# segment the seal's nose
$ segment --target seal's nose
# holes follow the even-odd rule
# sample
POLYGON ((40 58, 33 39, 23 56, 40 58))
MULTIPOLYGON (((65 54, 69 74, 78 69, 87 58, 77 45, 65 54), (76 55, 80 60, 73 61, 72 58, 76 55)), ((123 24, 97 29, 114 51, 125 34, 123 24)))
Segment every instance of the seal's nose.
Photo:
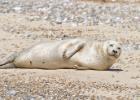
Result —
POLYGON ((113 50, 113 53, 117 53, 117 51, 115 50, 113 50))

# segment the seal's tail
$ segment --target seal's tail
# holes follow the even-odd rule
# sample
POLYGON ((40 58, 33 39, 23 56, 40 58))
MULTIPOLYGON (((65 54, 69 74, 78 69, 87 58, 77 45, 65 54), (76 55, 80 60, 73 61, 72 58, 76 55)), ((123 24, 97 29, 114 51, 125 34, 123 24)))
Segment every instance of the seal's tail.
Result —
POLYGON ((13 68, 14 65, 13 62, 17 56, 17 53, 13 52, 15 53, 10 54, 2 59, 0 61, 0 69, 3 68, 13 68))

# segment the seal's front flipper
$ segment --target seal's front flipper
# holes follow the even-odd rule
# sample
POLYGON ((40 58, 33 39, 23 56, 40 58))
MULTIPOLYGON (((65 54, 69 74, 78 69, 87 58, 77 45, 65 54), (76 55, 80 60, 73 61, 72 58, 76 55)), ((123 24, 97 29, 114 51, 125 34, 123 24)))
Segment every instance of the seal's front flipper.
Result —
POLYGON ((2 68, 14 68, 13 67, 13 65, 11 63, 14 63, 13 62, 17 56, 17 53, 11 53, 13 54, 9 54, 6 58, 5 56, 4 58, 0 60, 0 69, 2 68), (10 66, 10 64, 12 65, 11 67, 10 66))
POLYGON ((79 40, 75 40, 75 41, 70 42, 64 52, 63 57, 67 59, 71 58, 71 57, 83 48, 85 44, 84 42, 79 40))

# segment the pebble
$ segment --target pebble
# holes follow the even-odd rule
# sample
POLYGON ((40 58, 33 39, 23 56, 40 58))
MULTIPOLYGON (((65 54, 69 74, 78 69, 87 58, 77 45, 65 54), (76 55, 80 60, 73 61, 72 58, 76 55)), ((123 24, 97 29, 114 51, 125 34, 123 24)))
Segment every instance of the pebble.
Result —
POLYGON ((14 90, 10 90, 6 93, 11 96, 15 96, 17 92, 14 90))
POLYGON ((23 7, 17 6, 12 9, 17 13, 21 13, 23 9, 21 8, 23 7))
MULTIPOLYGON (((19 2, 16 0, 15 0, 12 2, 9 0, 2 0, 0 3, 0 5, 3 5, 3 3, 10 4, 4 9, 10 10, 8 13, 13 11, 17 13, 25 14, 25 13, 30 15, 30 12, 34 12, 35 15, 30 17, 29 19, 32 21, 39 20, 45 20, 51 23, 60 24, 64 24, 66 23, 71 25, 75 27, 75 26, 80 25, 89 25, 89 26, 101 24, 106 24, 112 26, 119 25, 117 26, 123 27, 123 24, 125 24, 125 27, 131 27, 132 25, 138 30, 140 30, 138 26, 139 26, 140 6, 137 4, 126 4, 120 5, 116 3, 112 4, 113 5, 108 4, 104 5, 96 3, 90 3, 79 2, 75 2, 72 0, 62 0, 56 1, 58 0, 52 0, 42 1, 30 2, 30 4, 27 4, 25 1, 19 2)), ((128 28, 128 30, 132 30, 130 29, 128 28)))

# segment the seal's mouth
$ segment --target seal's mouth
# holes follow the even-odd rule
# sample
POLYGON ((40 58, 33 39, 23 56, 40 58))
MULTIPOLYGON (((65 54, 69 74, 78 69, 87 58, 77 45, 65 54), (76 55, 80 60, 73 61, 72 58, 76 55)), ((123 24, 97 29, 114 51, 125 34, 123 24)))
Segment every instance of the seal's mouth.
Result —
POLYGON ((110 54, 108 55, 114 58, 118 58, 118 55, 114 54, 110 54))

